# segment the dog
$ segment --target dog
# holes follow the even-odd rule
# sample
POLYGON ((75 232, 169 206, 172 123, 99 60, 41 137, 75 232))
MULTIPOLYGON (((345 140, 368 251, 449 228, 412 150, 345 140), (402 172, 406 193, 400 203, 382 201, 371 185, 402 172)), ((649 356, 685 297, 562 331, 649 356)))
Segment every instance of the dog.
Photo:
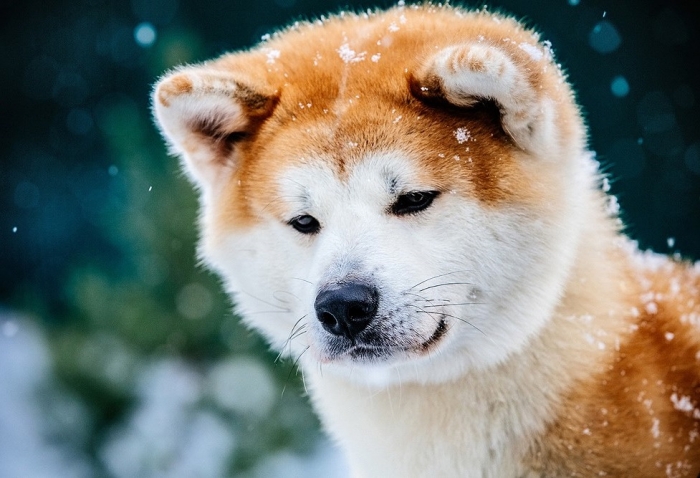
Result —
POLYGON ((314 407, 328 433, 345 451, 354 477, 696 477, 700 471, 700 265, 641 251, 623 233, 616 202, 587 147, 587 131, 567 78, 555 61, 550 44, 509 16, 448 6, 401 4, 385 11, 340 14, 294 25, 263 39, 257 47, 168 72, 153 89, 153 111, 161 131, 199 193, 201 203, 199 252, 205 263, 220 275, 245 324, 263 334, 273 348, 298 361, 314 407))

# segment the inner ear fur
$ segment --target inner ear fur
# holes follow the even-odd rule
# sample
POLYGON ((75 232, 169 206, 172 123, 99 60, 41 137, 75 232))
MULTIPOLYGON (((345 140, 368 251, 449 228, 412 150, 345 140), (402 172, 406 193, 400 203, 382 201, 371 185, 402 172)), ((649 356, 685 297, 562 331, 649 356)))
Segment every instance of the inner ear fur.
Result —
POLYGON ((497 105, 503 130, 509 135, 518 147, 528 152, 547 154, 554 128, 554 108, 551 99, 542 93, 537 75, 532 73, 535 69, 544 67, 538 63, 550 62, 546 51, 536 50, 535 46, 529 45, 530 51, 541 51, 539 56, 535 53, 528 55, 524 51, 511 52, 494 45, 483 43, 465 43, 445 48, 431 56, 409 75, 409 83, 412 94, 424 103, 439 107, 474 108, 491 103, 497 105))
POLYGON ((158 82, 153 92, 153 109, 156 120, 173 153, 182 157, 186 172, 195 184, 204 189, 210 188, 221 182, 235 166, 237 159, 236 146, 250 135, 254 134, 261 122, 271 114, 277 102, 277 92, 269 86, 230 72, 203 67, 191 67, 175 71, 167 75, 158 82))

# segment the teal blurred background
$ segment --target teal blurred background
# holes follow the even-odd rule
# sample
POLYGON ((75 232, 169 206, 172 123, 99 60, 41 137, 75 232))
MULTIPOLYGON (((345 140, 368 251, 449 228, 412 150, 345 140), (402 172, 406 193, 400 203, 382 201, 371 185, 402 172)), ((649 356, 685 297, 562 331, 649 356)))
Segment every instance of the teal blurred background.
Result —
MULTIPOLYGON (((150 117, 149 94, 155 80, 169 68, 255 45, 262 35, 288 23, 345 8, 360 9, 389 6, 390 2, 297 0, 230 2, 210 0, 80 0, 51 2, 4 0, 1 5, 0 153, 0 477, 343 476, 343 462, 322 436, 293 365, 277 359, 257 336, 242 328, 215 278, 196 263, 194 256, 196 199, 173 158, 169 158, 150 117)), ((610 178, 612 193, 617 195, 629 233, 643 247, 700 260, 700 2, 557 0, 542 2, 506 0, 488 5, 526 20, 552 42, 558 60, 569 73, 591 129, 591 146, 610 178)))

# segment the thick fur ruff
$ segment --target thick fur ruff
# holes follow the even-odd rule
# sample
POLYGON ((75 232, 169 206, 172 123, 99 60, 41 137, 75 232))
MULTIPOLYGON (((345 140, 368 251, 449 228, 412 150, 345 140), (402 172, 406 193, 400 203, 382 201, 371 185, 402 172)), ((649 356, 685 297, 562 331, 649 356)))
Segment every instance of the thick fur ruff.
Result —
POLYGON ((586 131, 573 94, 547 43, 511 18, 445 6, 420 5, 364 14, 342 14, 280 31, 255 48, 170 72, 158 83, 153 96, 154 113, 164 135, 201 194, 201 258, 222 277, 245 323, 264 334, 273 347, 299 361, 314 405, 330 435, 343 447, 356 477, 552 477, 575 476, 693 477, 700 473, 700 266, 640 251, 621 234, 614 201, 602 191, 597 165, 586 148, 586 131))

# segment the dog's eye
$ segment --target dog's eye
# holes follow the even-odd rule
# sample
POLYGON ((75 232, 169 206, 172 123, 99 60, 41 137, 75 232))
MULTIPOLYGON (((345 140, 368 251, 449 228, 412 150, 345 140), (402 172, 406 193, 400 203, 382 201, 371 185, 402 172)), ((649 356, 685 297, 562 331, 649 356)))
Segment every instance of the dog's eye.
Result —
POLYGON ((288 223, 291 226, 299 232, 303 234, 313 234, 317 233, 320 229, 320 224, 313 216, 307 215, 300 215, 290 220, 288 223))
POLYGON ((397 200, 392 204, 390 210, 395 215, 405 215, 419 212, 428 208, 436 197, 440 194, 439 191, 412 191, 398 196, 397 200))

